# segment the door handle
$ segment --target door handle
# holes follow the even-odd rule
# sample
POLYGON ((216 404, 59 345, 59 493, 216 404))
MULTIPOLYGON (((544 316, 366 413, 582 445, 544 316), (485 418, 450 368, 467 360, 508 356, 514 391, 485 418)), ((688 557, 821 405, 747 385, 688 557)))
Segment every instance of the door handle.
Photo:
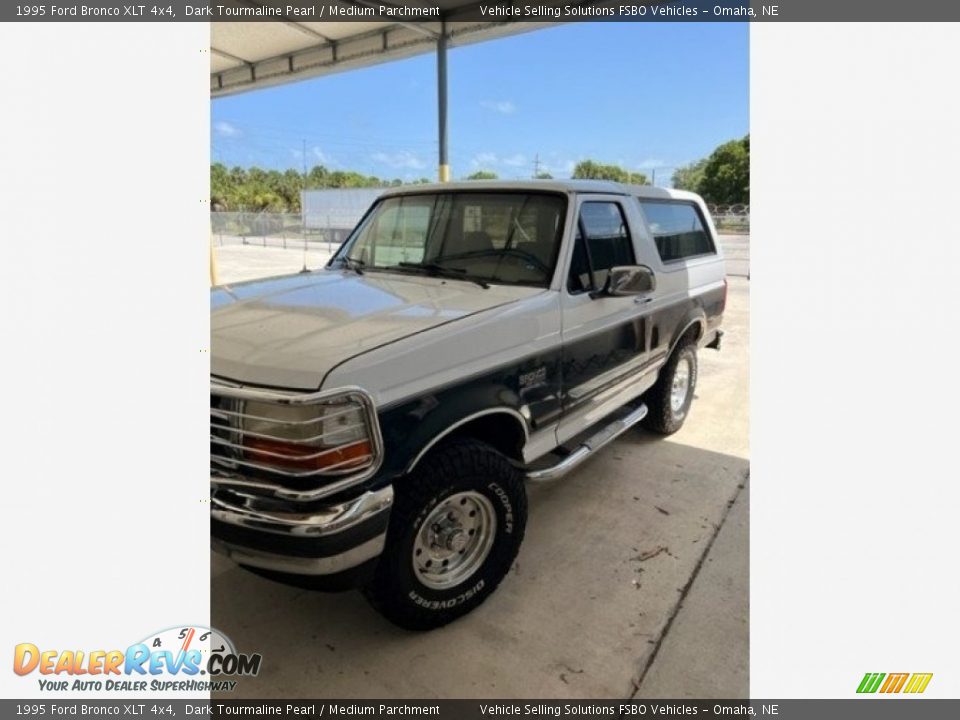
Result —
POLYGON ((641 297, 639 296, 634 298, 634 303, 638 305, 643 305, 652 302, 653 298, 651 297, 641 297))

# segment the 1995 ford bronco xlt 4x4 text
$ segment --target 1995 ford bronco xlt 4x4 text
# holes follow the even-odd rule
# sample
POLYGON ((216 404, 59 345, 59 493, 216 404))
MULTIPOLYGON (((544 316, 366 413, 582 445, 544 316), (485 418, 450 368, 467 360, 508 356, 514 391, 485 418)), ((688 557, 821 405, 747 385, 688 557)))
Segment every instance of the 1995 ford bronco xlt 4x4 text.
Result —
POLYGON ((454 182, 388 190, 380 197, 322 271, 219 287, 212 292, 211 464, 212 545, 244 567, 278 580, 326 590, 360 586, 374 605, 395 624, 414 629, 436 628, 470 611, 492 593, 510 568, 524 535, 527 507, 524 482, 556 479, 636 423, 663 435, 678 430, 688 415, 696 386, 698 348, 719 347, 726 292, 724 266, 709 213, 699 196, 673 190, 598 182, 454 182))

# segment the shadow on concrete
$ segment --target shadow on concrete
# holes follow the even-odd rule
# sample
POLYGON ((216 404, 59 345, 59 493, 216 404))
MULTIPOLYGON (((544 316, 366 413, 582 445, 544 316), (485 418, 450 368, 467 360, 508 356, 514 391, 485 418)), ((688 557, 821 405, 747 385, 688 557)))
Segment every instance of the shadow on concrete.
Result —
MULTIPOLYGON (((697 579, 708 583, 699 591, 693 576, 706 566, 707 552, 749 474, 747 459, 681 444, 687 428, 668 440, 639 431, 627 433, 570 476, 550 485, 529 487, 530 513, 526 537, 516 564, 497 592, 472 614, 441 630, 420 634, 398 630, 373 611, 358 592, 330 595, 293 589, 259 578, 215 556, 211 588, 212 622, 244 651, 264 654, 260 676, 240 680, 236 691, 221 697, 452 698, 623 698, 648 695, 637 687, 642 677, 654 689, 665 687, 653 657, 682 669, 685 653, 711 663, 735 662, 745 668, 748 649, 746 532, 732 535, 723 550, 727 566, 721 611, 742 621, 722 634, 696 630, 703 618, 680 607, 681 597, 710 605, 709 577, 704 570, 697 579), (684 639, 678 647, 670 643, 672 636, 684 639)), ((690 698, 717 692, 726 697, 744 696, 744 675, 733 673, 727 687, 697 687, 706 681, 690 673, 676 679, 690 698)))

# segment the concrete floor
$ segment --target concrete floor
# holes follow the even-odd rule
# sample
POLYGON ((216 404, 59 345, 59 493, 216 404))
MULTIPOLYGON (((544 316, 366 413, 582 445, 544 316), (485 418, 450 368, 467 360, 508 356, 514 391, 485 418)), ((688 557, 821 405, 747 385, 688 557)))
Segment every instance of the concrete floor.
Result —
POLYGON ((728 276, 749 277, 749 244, 750 238, 749 234, 720 234, 719 239, 721 243, 726 261, 726 269, 728 276))
POLYGON ((261 246, 252 241, 245 245, 239 238, 224 237, 214 241, 217 282, 221 284, 232 283, 266 277, 295 273, 306 267, 312 271, 324 267, 336 246, 330 247, 323 243, 310 243, 305 249, 301 241, 299 247, 291 240, 287 248, 280 246, 261 246))
POLYGON ((729 699, 749 697, 749 652, 745 642, 749 634, 749 504, 747 485, 735 499, 700 567, 691 579, 690 586, 678 605, 676 613, 640 677, 635 698, 706 699, 729 699))
POLYGON ((482 607, 448 627, 426 634, 405 633, 386 622, 355 592, 333 595, 305 592, 260 579, 215 555, 212 561, 212 621, 244 651, 262 652, 264 660, 260 676, 241 680, 233 697, 444 698, 512 697, 517 698, 748 697, 748 547, 747 543, 748 411, 749 281, 731 276, 723 351, 701 351, 697 398, 685 427, 667 440, 638 430, 625 434, 574 473, 551 485, 531 487, 528 532, 511 575, 482 607))

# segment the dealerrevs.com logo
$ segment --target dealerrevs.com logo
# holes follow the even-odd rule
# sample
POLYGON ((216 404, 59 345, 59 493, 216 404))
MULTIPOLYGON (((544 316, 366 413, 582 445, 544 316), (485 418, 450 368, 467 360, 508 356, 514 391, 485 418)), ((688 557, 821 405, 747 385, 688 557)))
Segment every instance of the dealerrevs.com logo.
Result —
POLYGON ((189 625, 164 629, 128 646, 122 650, 43 649, 30 642, 21 643, 15 646, 13 670, 19 676, 38 675, 37 680, 41 691, 141 691, 186 692, 232 691, 238 682, 226 677, 255 676, 260 672, 262 655, 238 653, 229 638, 213 628, 189 625))
POLYGON ((923 693, 933 677, 933 673, 871 673, 867 672, 864 676, 856 690, 858 694, 871 694, 875 693, 888 694, 896 694, 900 693, 913 694, 923 693))

